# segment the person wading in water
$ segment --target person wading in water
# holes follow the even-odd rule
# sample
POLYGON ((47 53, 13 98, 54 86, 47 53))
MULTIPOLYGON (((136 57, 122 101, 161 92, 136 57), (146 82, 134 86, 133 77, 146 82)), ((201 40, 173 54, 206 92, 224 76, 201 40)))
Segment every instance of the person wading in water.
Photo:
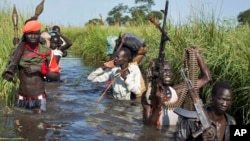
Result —
POLYGON ((30 19, 31 20, 27 20, 23 28, 22 27, 23 36, 20 43, 17 46, 17 48, 24 48, 24 52, 20 52, 20 50, 16 50, 12 60, 10 60, 10 64, 7 69, 2 75, 5 80, 12 81, 15 76, 16 68, 18 69, 19 78, 20 82, 18 92, 16 96, 17 100, 17 106, 20 107, 34 110, 34 112, 42 113, 41 112, 46 110, 46 100, 45 85, 43 79, 44 75, 45 76, 50 79, 55 81, 60 79, 60 74, 58 71, 58 66, 54 65, 55 66, 50 66, 51 62, 59 62, 61 57, 60 55, 56 55, 52 53, 51 49, 43 46, 39 44, 40 40, 40 33, 41 25, 39 21, 30 19), (17 58, 21 55, 21 58, 17 58), (18 61, 16 60, 21 59, 18 61))

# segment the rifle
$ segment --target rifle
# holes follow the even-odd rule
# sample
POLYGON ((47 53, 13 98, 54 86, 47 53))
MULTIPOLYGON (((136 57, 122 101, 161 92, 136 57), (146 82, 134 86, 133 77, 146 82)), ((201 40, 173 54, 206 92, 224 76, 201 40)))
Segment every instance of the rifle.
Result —
MULTIPOLYGON (((150 95, 150 99, 153 100, 156 95, 156 86, 158 82, 159 84, 160 79, 160 75, 162 72, 162 67, 164 62, 165 54, 165 46, 167 41, 170 41, 170 39, 167 33, 165 28, 166 24, 166 22, 168 7, 169 2, 170 1, 166 0, 165 6, 165 10, 161 10, 161 13, 162 11, 164 15, 162 27, 160 27, 160 24, 159 24, 155 21, 153 17, 150 16, 149 19, 151 23, 152 23, 160 30, 161 34, 160 46, 159 50, 158 57, 154 63, 153 69, 151 74, 147 77, 153 77, 151 78, 152 90, 150 95)), ((153 106, 154 108, 154 105, 153 106)))
POLYGON ((202 101, 199 97, 199 94, 196 92, 191 80, 189 80, 186 76, 186 69, 182 68, 180 72, 181 72, 181 75, 185 82, 188 88, 188 91, 190 95, 194 105, 196 111, 191 111, 185 110, 179 107, 174 110, 174 112, 184 117, 189 118, 197 119, 200 121, 201 125, 201 126, 196 132, 192 133, 192 136, 195 138, 201 134, 206 130, 208 130, 208 132, 211 136, 215 137, 215 132, 213 129, 211 125, 211 122, 208 117, 207 113, 204 109, 204 106, 202 101))

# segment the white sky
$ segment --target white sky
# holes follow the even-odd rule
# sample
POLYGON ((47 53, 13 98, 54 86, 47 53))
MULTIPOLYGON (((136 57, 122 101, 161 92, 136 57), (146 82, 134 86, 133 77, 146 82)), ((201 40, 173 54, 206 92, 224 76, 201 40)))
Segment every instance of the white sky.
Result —
MULTIPOLYGON (((130 7, 135 6, 134 0, 45 0, 45 4, 43 12, 39 18, 42 23, 47 24, 59 24, 75 26, 82 26, 91 19, 95 18, 99 18, 99 14, 102 14, 104 20, 106 19, 108 12, 115 6, 121 3, 130 7)), ((246 10, 250 8, 250 0, 169 0, 169 4, 168 17, 175 22, 180 22, 184 21, 188 19, 188 17, 201 12, 205 12, 211 15, 213 13, 214 16, 219 19, 236 19, 239 13, 246 10)), ((42 1, 40 0, 0 0, 0 8, 7 7, 11 7, 15 4, 17 9, 19 13, 34 13, 36 5, 42 1)), ((160 10, 165 8, 165 0, 155 0, 155 6, 151 9, 156 10, 160 10)))

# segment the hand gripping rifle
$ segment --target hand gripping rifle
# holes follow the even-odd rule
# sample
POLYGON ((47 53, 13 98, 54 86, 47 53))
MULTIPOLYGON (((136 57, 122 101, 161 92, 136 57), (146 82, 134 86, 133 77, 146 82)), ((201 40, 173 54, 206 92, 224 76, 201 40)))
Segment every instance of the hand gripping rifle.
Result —
MULTIPOLYGON (((150 73, 148 77, 152 77, 151 79, 152 89, 150 99, 153 100, 156 95, 156 86, 158 82, 159 84, 160 79, 160 75, 161 73, 164 60, 165 56, 165 46, 167 41, 170 41, 170 39, 167 33, 165 27, 166 29, 166 22, 168 7, 169 2, 170 1, 166 0, 165 9, 166 10, 160 10, 162 11, 164 15, 162 27, 160 27, 160 24, 159 24, 155 21, 153 17, 150 16, 149 19, 151 23, 152 23, 160 30, 161 34, 160 47, 158 57, 155 61, 153 66, 152 73, 150 73)), ((154 105, 153 106, 154 108, 154 105)))
POLYGON ((173 111, 176 113, 184 117, 193 119, 197 119, 200 121, 201 125, 201 126, 196 132, 192 133, 192 136, 195 138, 201 134, 206 130, 208 130, 208 133, 213 137, 215 137, 215 132, 212 127, 211 124, 211 122, 208 117, 207 113, 204 108, 203 102, 202 101, 199 97, 199 94, 196 92, 191 80, 189 80, 186 76, 185 70, 183 67, 181 70, 181 75, 185 82, 188 88, 188 91, 190 95, 194 105, 196 111, 190 111, 183 109, 179 107, 178 107, 173 111))

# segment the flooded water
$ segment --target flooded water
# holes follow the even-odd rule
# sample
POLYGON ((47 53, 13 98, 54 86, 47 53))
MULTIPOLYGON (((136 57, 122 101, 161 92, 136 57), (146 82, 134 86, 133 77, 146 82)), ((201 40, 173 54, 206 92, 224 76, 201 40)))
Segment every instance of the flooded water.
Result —
POLYGON ((144 127, 142 121, 142 108, 139 99, 131 101, 119 101, 112 98, 108 95, 104 96, 100 103, 96 103, 98 97, 108 84, 104 83, 90 83, 87 79, 87 75, 95 68, 85 66, 81 58, 63 58, 61 63, 62 69, 61 78, 62 82, 50 82, 46 83, 46 90, 48 95, 47 102, 47 112, 40 114, 35 114, 25 111, 13 109, 13 113, 9 113, 1 112, 0 123, 1 124, 0 131, 0 140, 26 140, 33 141, 46 140, 79 141, 86 140, 103 141, 124 140, 133 141, 137 140, 142 141, 154 141, 171 140, 168 134, 149 127, 144 127))

